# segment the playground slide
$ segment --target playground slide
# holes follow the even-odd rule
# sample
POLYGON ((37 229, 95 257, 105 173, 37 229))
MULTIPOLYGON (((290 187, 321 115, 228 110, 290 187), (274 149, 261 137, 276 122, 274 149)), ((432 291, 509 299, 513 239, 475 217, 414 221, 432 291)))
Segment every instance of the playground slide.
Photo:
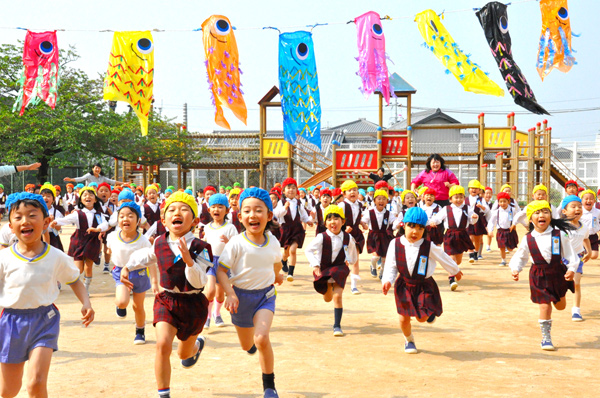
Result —
POLYGON ((315 185, 324 181, 331 180, 332 176, 332 167, 330 164, 329 166, 323 169, 319 172, 311 177, 300 184, 300 187, 308 188, 309 187, 315 185))

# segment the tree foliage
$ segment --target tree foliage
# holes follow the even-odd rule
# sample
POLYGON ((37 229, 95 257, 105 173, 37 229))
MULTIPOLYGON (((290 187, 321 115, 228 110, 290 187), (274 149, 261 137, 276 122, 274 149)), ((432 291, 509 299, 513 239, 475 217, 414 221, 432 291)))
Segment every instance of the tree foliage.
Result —
POLYGON ((23 117, 11 110, 20 87, 17 83, 22 72, 22 48, 14 45, 0 45, 0 139, 3 144, 1 162, 6 163, 30 163, 38 161, 42 163, 38 175, 38 181, 47 181, 48 169, 54 166, 62 167, 82 163, 82 159, 97 159, 113 157, 121 160, 149 165, 162 163, 167 161, 184 163, 194 161, 203 151, 189 150, 191 142, 186 138, 186 134, 180 134, 174 122, 153 112, 150 116, 149 133, 145 138, 141 136, 138 119, 133 112, 119 114, 110 110, 106 101, 102 100, 103 75, 92 79, 81 70, 71 67, 71 63, 79 58, 74 49, 60 50, 60 81, 56 106, 54 111, 44 103, 27 108, 23 117))

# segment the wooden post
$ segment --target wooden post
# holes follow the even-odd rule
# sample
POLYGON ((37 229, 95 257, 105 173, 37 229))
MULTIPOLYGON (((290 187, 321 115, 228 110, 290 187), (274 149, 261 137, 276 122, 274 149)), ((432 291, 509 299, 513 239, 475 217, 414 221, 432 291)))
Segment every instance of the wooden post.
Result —
POLYGON ((287 162, 287 173, 289 178, 293 178, 293 153, 295 146, 290 144, 289 147, 287 162))
POLYGON ((265 177, 264 172, 265 167, 264 163, 263 142, 264 136, 266 132, 266 108, 261 103, 260 108, 260 113, 259 136, 259 187, 263 188, 265 185, 265 177))
POLYGON ((125 182, 126 182, 126 163, 128 162, 123 161, 122 164, 122 181, 125 182))
POLYGON ((500 189, 503 184, 503 169, 504 153, 499 151, 496 155, 496 162, 495 166, 496 168, 495 172, 496 174, 496 178, 494 190, 496 193, 500 193, 500 189))
POLYGON ((117 158, 114 158, 115 163, 114 170, 114 179, 118 181, 119 181, 118 174, 118 162, 119 162, 117 158))
POLYGON ((147 184, 148 179, 146 178, 148 177, 147 174, 148 174, 147 171, 148 166, 144 165, 142 165, 142 175, 143 173, 142 180, 142 184, 144 188, 147 184))
POLYGON ((411 124, 411 94, 408 94, 407 97, 407 114, 406 116, 407 126, 410 126, 411 124))
POLYGON ((537 155, 535 147, 536 138, 535 129, 533 128, 528 130, 528 138, 529 144, 527 161, 528 179, 527 188, 528 194, 531 194, 535 185, 535 162, 537 155))
POLYGON ((337 189, 337 174, 336 157, 337 145, 334 143, 332 143, 332 186, 337 189))
POLYGON ((488 186, 487 181, 488 180, 487 173, 488 169, 488 165, 484 163, 480 167, 480 173, 479 180, 481 184, 485 187, 488 186))
POLYGON ((479 128, 478 152, 479 167, 478 174, 478 178, 480 182, 485 179, 487 181, 487 169, 484 169, 484 159, 485 155, 484 148, 484 130, 485 126, 484 121, 484 113, 480 113, 478 116, 479 128))
POLYGON ((411 178, 412 172, 412 126, 408 125, 407 130, 407 167, 405 183, 404 189, 410 189, 412 177, 411 178))
POLYGON ((511 141, 510 172, 507 181, 512 187, 513 198, 518 201, 519 189, 519 141, 516 137, 516 126, 511 126, 511 141))
POLYGON ((378 97, 379 107, 379 126, 382 127, 383 127, 383 97, 381 93, 380 92, 378 97))
POLYGON ((548 126, 546 130, 547 134, 545 137, 544 160, 544 166, 545 170, 544 177, 544 185, 550 189, 550 180, 551 158, 551 136, 552 128, 548 126))
POLYGON ((383 134, 382 130, 382 126, 380 125, 377 129, 377 166, 378 168, 382 167, 383 162, 382 153, 383 155, 382 148, 382 138, 383 134))

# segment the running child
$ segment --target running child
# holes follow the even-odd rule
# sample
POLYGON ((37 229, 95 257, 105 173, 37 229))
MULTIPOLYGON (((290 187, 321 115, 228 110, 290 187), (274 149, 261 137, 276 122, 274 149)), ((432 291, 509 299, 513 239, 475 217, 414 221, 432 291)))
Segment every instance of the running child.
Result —
POLYGON ((0 322, 0 397, 15 397, 21 389, 25 362, 29 361, 27 376, 27 390, 30 397, 48 397, 47 382, 53 352, 58 350, 58 341, 60 322, 60 313, 53 303, 59 296, 58 283, 69 285, 82 305, 82 324, 87 327, 94 320, 94 313, 88 296, 79 278, 79 270, 74 266, 72 258, 42 241, 43 231, 51 224, 45 203, 41 196, 23 192, 10 195, 7 200, 10 227, 19 240, 9 248, 0 252, 0 306, 3 310, 0 322))
POLYGON ((477 214, 478 218, 477 222, 474 224, 470 224, 467 228, 468 233, 474 247, 474 251, 469 250, 469 262, 473 263, 479 259, 479 252, 483 242, 483 235, 487 234, 484 218, 489 214, 489 210, 483 202, 480 196, 481 186, 480 182, 477 180, 470 180, 468 186, 469 195, 465 199, 465 203, 469 208, 469 212, 477 214))
POLYGON ((385 257, 390 243, 394 238, 392 227, 396 216, 390 211, 386 209, 389 197, 386 189, 380 189, 375 192, 374 197, 374 208, 364 211, 361 221, 363 229, 369 230, 366 242, 367 246, 367 252, 372 254, 371 261, 370 270, 372 278, 377 278, 379 272, 380 280, 383 271, 381 264, 385 264, 385 257))
POLYGON ((67 207, 66 212, 66 214, 69 214, 74 211, 77 203, 78 194, 74 192, 74 186, 71 182, 66 185, 67 192, 65 195, 65 203, 67 207))
POLYGON ((296 181, 292 178, 288 178, 283 181, 283 192, 284 198, 278 202, 277 206, 273 212, 282 229, 281 245, 284 249, 282 264, 283 264, 283 271, 287 273, 287 280, 292 283, 296 263, 297 249, 302 248, 305 238, 305 232, 302 223, 312 226, 312 220, 308 215, 300 200, 296 198, 298 190, 296 181), (289 258, 289 267, 287 263, 289 258))
MULTIPOLYGON (((423 201, 420 207, 425 211, 428 217, 428 220, 430 220, 443 209, 442 207, 435 202, 436 191, 431 188, 427 188, 423 193, 423 201)), ((435 227, 433 227, 427 223, 426 229, 427 233, 425 237, 439 247, 443 243, 444 235, 444 225, 441 223, 435 227)))
POLYGON ((224 194, 215 194, 209 197, 208 205, 211 217, 213 221, 205 226, 204 231, 204 239, 211 247, 213 258, 213 267, 207 271, 208 279, 204 293, 209 303, 208 310, 208 316, 204 328, 207 329, 210 327, 210 320, 213 318, 217 327, 224 327, 225 325, 221 315, 221 308, 225 300, 223 288, 217 283, 216 276, 216 271, 218 267, 218 260, 225 246, 229 240, 238 234, 237 228, 231 223, 226 220, 229 209, 229 202, 227 198, 224 194), (215 300, 215 310, 213 315, 213 300, 215 300))
POLYGON ((327 207, 331 204, 332 198, 332 194, 329 189, 325 188, 319 192, 320 194, 319 198, 320 200, 315 206, 311 215, 311 216, 316 222, 316 236, 321 233, 325 232, 327 229, 325 225, 325 220, 323 214, 327 207))
MULTIPOLYGON (((40 193, 45 203, 48 210, 48 214, 51 219, 51 221, 60 219, 64 217, 62 213, 55 208, 55 200, 56 190, 52 185, 48 184, 43 184, 40 190, 40 193)), ((43 240, 47 243, 59 250, 64 252, 64 250, 59 234, 60 227, 57 228, 59 229, 49 228, 44 232, 43 236, 43 240)))
POLYGON ((591 249, 591 260, 597 259, 599 254, 599 246, 598 233, 600 230, 600 210, 593 205, 596 203, 596 193, 589 189, 582 191, 581 196, 583 211, 581 218, 581 222, 587 226, 589 230, 589 237, 591 249))
POLYGON ((145 328, 146 314, 144 308, 144 301, 147 291, 152 285, 154 294, 158 294, 158 285, 156 267, 138 269, 131 272, 125 271, 128 275, 121 283, 121 275, 132 254, 140 249, 153 247, 151 243, 138 229, 140 224, 141 212, 140 207, 134 202, 128 202, 123 204, 117 209, 118 225, 119 229, 108 235, 107 240, 108 251, 112 256, 114 266, 112 274, 116 287, 115 295, 116 315, 120 318, 126 318, 131 292, 133 300, 132 306, 135 318, 135 333, 133 344, 138 345, 145 344, 145 328), (148 273, 152 278, 152 284, 150 279, 148 273))
MULTIPOLYGON (((278 187, 273 187, 270 192, 269 194, 272 204, 273 208, 276 208, 281 198, 281 193, 278 187)), ((276 217, 274 215, 273 217, 274 225, 277 225, 277 228, 273 227, 272 226, 271 231, 275 238, 279 241, 281 241, 282 231, 281 233, 281 228, 276 217)))
POLYGON ((411 316, 419 322, 433 323, 443 312, 441 297, 437 284, 432 277, 438 261, 447 272, 458 280, 462 279, 462 273, 454 260, 441 249, 430 241, 425 239, 428 220, 426 212, 418 206, 407 210, 404 220, 405 224, 405 232, 404 236, 394 239, 389 246, 382 281, 382 289, 385 296, 393 285, 397 310, 400 316, 400 326, 405 339, 405 353, 413 354, 418 352, 415 344, 411 326, 411 316))
MULTIPOLYGON (((99 184, 97 189, 97 193, 102 212, 106 216, 103 218, 107 219, 110 218, 113 212, 110 207, 111 186, 106 182, 102 182, 104 183, 99 184)), ((103 273, 106 274, 110 273, 110 265, 111 257, 107 247, 107 234, 113 231, 111 229, 108 230, 100 234, 102 240, 103 246, 104 262, 103 273)), ((99 265, 100 261, 100 255, 95 263, 99 265)))
MULTIPOLYGON (((273 214, 272 202, 267 191, 259 188, 248 188, 240 194, 241 221, 245 230, 240 234, 233 237, 227 244, 220 258, 216 277, 226 293, 225 307, 231 314, 232 322, 235 326, 242 349, 253 355, 258 350, 265 398, 278 398, 275 386, 274 357, 269 335, 275 309, 276 290, 274 284, 281 284, 283 280, 280 245, 268 230, 273 214)), ((285 184, 284 191, 290 184, 285 184)))
MULTIPOLYGON (((512 196, 512 188, 509 184, 505 184, 501 186, 500 192, 504 192, 509 194, 511 197, 509 207, 510 205, 513 209, 514 214, 518 214, 521 210, 517 202, 512 196)), ((497 210, 498 204, 499 203, 495 202, 492 207, 491 210, 493 211, 497 210)))
MULTIPOLYGON (((341 186, 341 190, 343 194, 344 198, 343 206, 339 206, 344 209, 345 219, 344 230, 354 238, 358 254, 362 253, 365 242, 364 233, 360 230, 360 226, 363 209, 362 205, 358 201, 358 185, 352 180, 346 180, 341 186)), ((361 294, 357 287, 357 281, 360 280, 359 271, 359 257, 357 256, 356 261, 350 264, 351 274, 351 294, 361 294)))
POLYGON ((229 212, 227 215, 228 219, 236 228, 239 234, 241 231, 241 224, 238 216, 239 212, 239 208, 238 204, 239 198, 241 191, 238 187, 230 190, 228 194, 229 208, 229 212))
POLYGON ((170 358, 175 337, 180 340, 177 351, 183 368, 191 368, 196 364, 204 347, 205 339, 200 335, 208 314, 208 301, 202 292, 207 280, 207 271, 212 265, 212 257, 210 245, 194 237, 193 230, 199 223, 198 206, 193 196, 180 192, 175 192, 165 202, 163 223, 167 229, 166 233, 156 238, 152 248, 140 249, 133 254, 121 273, 121 281, 126 284, 131 271, 150 266, 156 261, 159 273, 159 293, 155 296, 153 325, 156 329, 156 349, 155 372, 159 398, 170 398, 171 370, 170 358))
MULTIPOLYGON (((484 195, 482 201, 487 207, 491 209, 493 205, 492 200, 493 202, 493 191, 491 187, 485 187, 484 191, 484 195)), ((486 252, 491 252, 491 244, 493 236, 488 235, 487 238, 487 243, 486 252)), ((486 228, 487 230, 487 226, 486 224, 486 228)))
POLYGON ((358 255, 354 240, 349 233, 342 231, 345 220, 343 209, 336 205, 328 205, 324 211, 326 231, 317 235, 305 250, 305 254, 313 271, 314 279, 313 286, 318 293, 322 294, 325 302, 334 302, 334 314, 333 335, 337 337, 345 336, 340 326, 343 313, 342 296, 346 280, 350 272, 348 265, 355 262, 358 255))
MULTIPOLYGON (((429 221, 430 225, 433 227, 443 223, 446 230, 444 237, 444 250, 459 266, 462 261, 463 253, 474 249, 473 243, 468 235, 467 228, 467 224, 475 224, 478 219, 477 214, 470 212, 468 206, 464 204, 465 192, 463 186, 455 185, 450 188, 449 195, 451 205, 446 207, 429 221)), ((456 275, 449 275, 449 284, 452 291, 456 290, 458 286, 456 275)))
POLYGON ((545 350, 555 350, 551 339, 552 313, 552 303, 557 310, 564 310, 566 306, 566 294, 568 290, 574 291, 573 278, 579 264, 579 258, 573 249, 570 239, 564 239, 564 234, 574 227, 565 219, 553 219, 549 203, 545 201, 532 201, 527 207, 527 217, 530 222, 529 233, 522 239, 516 252, 509 263, 513 280, 518 281, 520 273, 531 257, 533 263, 529 273, 529 280, 531 295, 531 301, 539 305, 539 323, 542 335, 541 348, 545 350), (563 259, 568 260, 568 267, 563 263, 563 259))
MULTIPOLYGON (((548 201, 548 189, 543 184, 539 184, 534 187, 532 193, 532 197, 533 201, 548 201)), ((526 227, 530 226, 529 225, 529 221, 527 219, 527 205, 524 208, 517 212, 516 212, 513 220, 513 224, 516 225, 520 223, 526 227)), ((551 204, 552 218, 561 218, 561 209, 556 207, 551 204)))
POLYGON ((583 265, 591 258, 592 252, 589 236, 589 229, 586 224, 580 221, 583 213, 581 199, 577 196, 573 195, 569 195, 562 200, 561 205, 563 217, 567 219, 574 228, 568 231, 568 236, 574 251, 579 256, 578 266, 574 276, 574 303, 572 309, 572 321, 578 322, 583 321, 580 308, 581 306, 581 280, 583 272, 583 265))
POLYGON ((411 190, 402 190, 399 197, 401 206, 399 211, 398 211, 396 219, 394 223, 393 228, 397 232, 396 236, 399 237, 404 234, 403 222, 403 218, 405 214, 408 209, 417 206, 417 194, 411 190))
POLYGON ((144 210, 144 215, 150 227, 161 219, 160 212, 160 205, 158 202, 159 197, 158 194, 158 188, 154 185, 147 185, 145 192, 146 202, 143 206, 144 210))
POLYGON ((503 192, 497 194, 498 209, 496 211, 492 211, 487 226, 488 236, 492 238, 494 228, 497 228, 496 237, 497 244, 500 251, 501 261, 500 266, 506 266, 506 251, 511 252, 518 247, 519 239, 516 231, 516 227, 513 223, 513 208, 509 206, 510 200, 510 194, 503 192))

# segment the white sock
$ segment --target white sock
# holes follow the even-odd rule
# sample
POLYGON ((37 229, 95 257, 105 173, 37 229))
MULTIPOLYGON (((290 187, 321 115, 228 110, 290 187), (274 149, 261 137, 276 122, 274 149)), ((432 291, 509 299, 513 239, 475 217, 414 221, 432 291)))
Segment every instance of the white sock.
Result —
POLYGON ((357 281, 361 279, 359 275, 353 274, 351 274, 351 288, 356 288, 357 282, 357 281))
POLYGON ((572 314, 578 313, 579 315, 580 313, 580 307, 573 306, 572 309, 572 314))
POLYGON ((406 336, 404 335, 405 340, 406 342, 410 342, 414 343, 414 337, 412 333, 411 332, 410 336, 406 336))
POLYGON ((377 268, 378 257, 373 256, 371 259, 371 264, 372 268, 377 268))

